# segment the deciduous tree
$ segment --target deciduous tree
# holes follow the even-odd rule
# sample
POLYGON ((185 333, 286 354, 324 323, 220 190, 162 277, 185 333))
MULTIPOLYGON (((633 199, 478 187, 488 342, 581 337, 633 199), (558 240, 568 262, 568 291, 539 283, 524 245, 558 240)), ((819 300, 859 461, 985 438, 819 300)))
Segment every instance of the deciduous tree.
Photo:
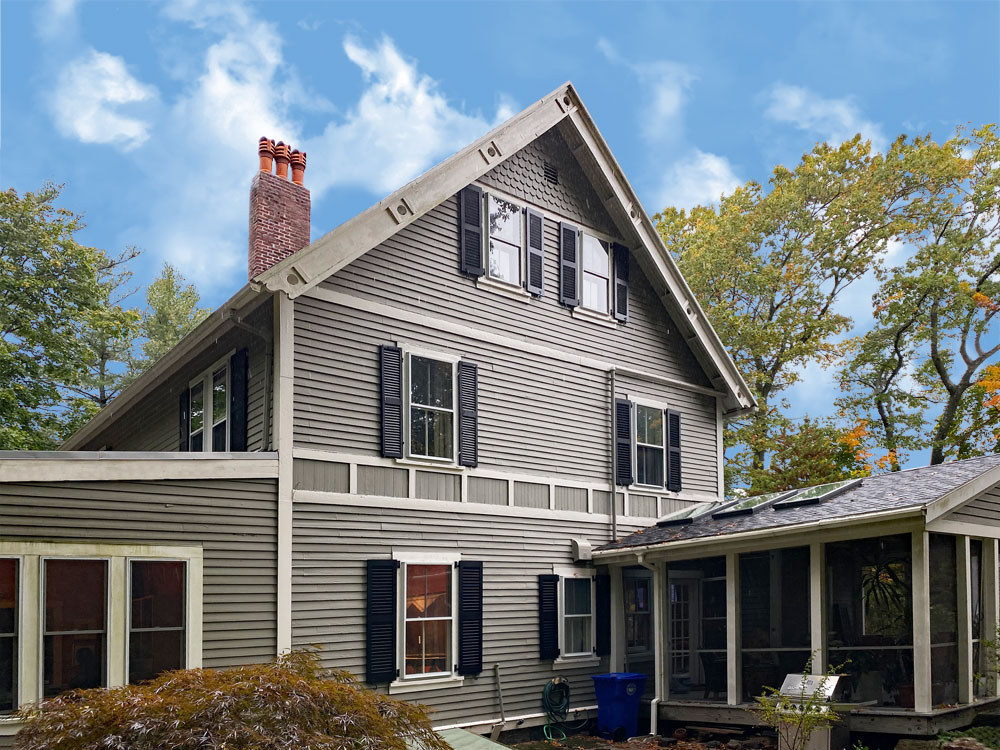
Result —
POLYGON ((187 283, 185 278, 169 263, 164 263, 160 275, 148 286, 146 296, 147 307, 142 315, 140 331, 144 341, 142 345, 143 356, 136 359, 132 366, 134 374, 140 374, 177 344, 183 336, 193 329, 210 313, 209 309, 200 307, 200 295, 194 286, 187 283))

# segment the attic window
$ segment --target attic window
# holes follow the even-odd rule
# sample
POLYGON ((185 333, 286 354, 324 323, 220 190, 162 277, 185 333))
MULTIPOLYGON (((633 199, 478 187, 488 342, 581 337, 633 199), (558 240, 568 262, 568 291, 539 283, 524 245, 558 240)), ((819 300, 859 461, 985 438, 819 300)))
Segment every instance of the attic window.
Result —
POLYGON ((550 183, 554 185, 559 185, 559 177, 558 168, 546 161, 543 166, 544 178, 550 183))

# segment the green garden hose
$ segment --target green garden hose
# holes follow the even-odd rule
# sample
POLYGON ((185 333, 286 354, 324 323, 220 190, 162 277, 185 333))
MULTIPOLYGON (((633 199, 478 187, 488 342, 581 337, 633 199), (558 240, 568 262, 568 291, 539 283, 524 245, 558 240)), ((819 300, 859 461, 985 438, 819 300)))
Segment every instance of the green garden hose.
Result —
POLYGON ((566 720, 570 705, 570 687, 568 681, 558 676, 548 681, 543 690, 542 703, 549 722, 543 727, 543 734, 547 740, 562 740, 566 738, 565 729, 578 730, 585 727, 588 720, 586 716, 581 721, 567 724, 566 720))

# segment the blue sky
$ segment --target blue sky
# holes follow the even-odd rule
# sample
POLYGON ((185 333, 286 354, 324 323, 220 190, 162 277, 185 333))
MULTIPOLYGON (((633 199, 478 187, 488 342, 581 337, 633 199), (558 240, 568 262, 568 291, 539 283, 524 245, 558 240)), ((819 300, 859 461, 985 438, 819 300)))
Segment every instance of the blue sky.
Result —
MULTIPOLYGON (((313 237, 319 236, 562 83, 572 79, 650 214, 665 206, 708 202, 747 179, 765 180, 776 163, 791 165, 818 140, 840 141, 861 132, 880 147, 900 133, 930 133, 945 140, 958 124, 995 122, 1000 112, 1000 2, 970 2, 486 3, 168 2, 6 2, 0 17, 2 80, 0 105, 0 185, 21 191, 35 189, 46 179, 65 184, 63 204, 87 215, 82 241, 113 251, 130 244, 144 249, 135 277, 142 287, 167 259, 198 286, 206 303, 215 307, 244 283, 248 189, 256 164, 255 140, 265 134, 308 151, 306 182, 313 195, 313 237)), ((791 395, 794 415, 828 413, 835 394, 831 374, 812 367, 791 395)), ((871 282, 859 284, 844 303, 862 331, 869 318, 871 282)))

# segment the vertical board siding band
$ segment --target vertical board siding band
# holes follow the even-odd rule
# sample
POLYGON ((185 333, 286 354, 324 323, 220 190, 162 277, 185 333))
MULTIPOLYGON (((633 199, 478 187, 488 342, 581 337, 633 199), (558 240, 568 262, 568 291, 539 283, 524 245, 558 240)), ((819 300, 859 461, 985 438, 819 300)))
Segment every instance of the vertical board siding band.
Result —
POLYGON ((595 627, 596 631, 595 652, 598 656, 606 656, 611 654, 611 575, 596 575, 595 580, 595 627))
POLYGON ((230 426, 229 449, 233 452, 243 452, 247 450, 248 400, 249 360, 248 351, 245 347, 232 354, 230 361, 230 426))
POLYGON ((396 658, 396 596, 398 560, 375 559, 367 561, 366 638, 366 683, 375 684, 393 681, 397 677, 396 658))
POLYGON ((459 193, 460 267, 462 272, 471 276, 477 277, 485 275, 485 267, 483 259, 483 193, 482 189, 471 184, 459 193))
POLYGON ((403 410, 402 391, 403 385, 402 366, 403 354, 401 348, 389 345, 379 345, 380 374, 381 428, 381 452, 383 457, 392 458, 403 458, 403 410))
POLYGON ((672 410, 666 410, 668 433, 667 437, 668 445, 667 490, 674 492, 680 492, 682 488, 681 447, 681 416, 679 412, 672 410))
POLYGON ((560 283, 559 300, 561 304, 570 307, 579 306, 578 279, 578 231, 576 227, 564 222, 560 222, 560 256, 559 260, 560 274, 560 283))
POLYGON ((458 566, 458 639, 459 649, 457 671, 460 675, 479 675, 483 670, 483 563, 479 561, 459 561, 458 566))
POLYGON ((190 398, 189 389, 185 388, 180 394, 179 401, 179 452, 190 452, 190 398))
POLYGON ((615 398, 615 483, 620 486, 630 486, 634 480, 632 470, 632 405, 629 400, 615 398))
POLYGON ((457 369, 459 402, 459 462, 460 466, 476 467, 478 463, 478 370, 477 365, 464 361, 459 361, 457 369))
POLYGON ((544 218, 541 213, 532 209, 527 209, 527 263, 525 287, 528 292, 536 296, 541 296, 544 291, 544 218))
POLYGON ((559 657, 558 618, 558 596, 559 576, 552 574, 542 574, 538 576, 539 622, 539 658, 543 660, 553 660, 559 657))
POLYGON ((614 289, 613 306, 614 318, 621 323, 626 323, 628 318, 628 294, 629 272, 629 248, 617 243, 612 244, 614 272, 614 289))

